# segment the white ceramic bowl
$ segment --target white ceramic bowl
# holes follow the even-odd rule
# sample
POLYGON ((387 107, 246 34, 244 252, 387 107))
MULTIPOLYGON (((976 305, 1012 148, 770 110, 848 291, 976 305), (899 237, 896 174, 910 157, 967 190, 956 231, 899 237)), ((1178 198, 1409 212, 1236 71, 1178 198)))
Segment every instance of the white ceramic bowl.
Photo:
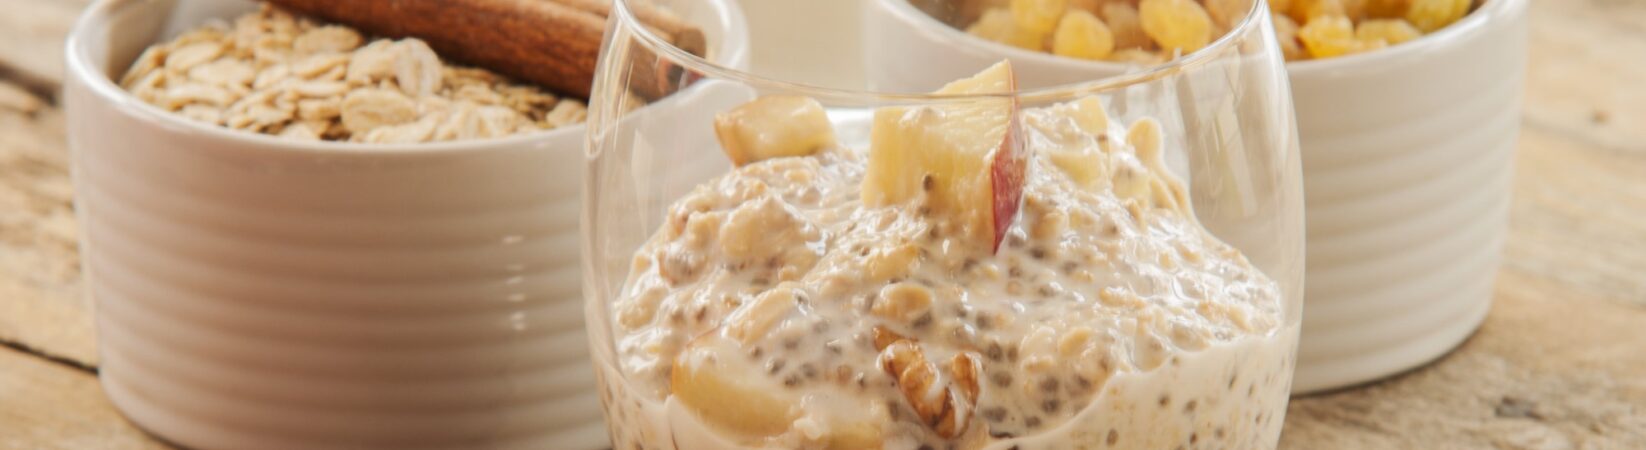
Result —
MULTIPOLYGON (((1478 187, 1490 185, 1512 166, 1512 155, 1487 153, 1469 161, 1449 166, 1445 172, 1402 183, 1398 173, 1390 173, 1388 185, 1372 193, 1351 197, 1331 198, 1324 194, 1319 198, 1307 198, 1310 203, 1308 231, 1311 240, 1336 239, 1349 235, 1361 234, 1385 228, 1396 227, 1423 220, 1430 215, 1443 214, 1452 209, 1466 206, 1466 200, 1477 194, 1478 187)), ((1330 180, 1337 176, 1333 171, 1306 171, 1307 175, 1323 180, 1330 180)), ((1306 178, 1305 188, 1312 186, 1306 178)))
MULTIPOLYGON (((414 145, 381 145, 295 142, 196 123, 145 104, 111 82, 147 45, 213 18, 229 18, 256 7, 249 1, 104 0, 91 7, 70 35, 65 99, 87 283, 97 308, 104 386, 116 406, 141 427, 177 444, 200 449, 520 448, 591 449, 608 445, 583 330, 577 251, 584 126, 497 139, 414 145)), ((723 64, 746 66, 747 44, 743 16, 734 1, 710 1, 687 19, 703 27, 712 44, 711 56, 723 64)), ((692 88, 634 113, 657 120, 698 120, 697 107, 722 100, 711 91, 692 88)), ((718 173, 722 167, 681 168, 718 173)))
MULTIPOLYGON (((1527 0, 1487 0, 1480 9, 1457 23, 1418 40, 1371 53, 1288 64, 1303 156, 1308 242, 1304 326, 1293 392, 1310 392, 1373 380, 1430 361, 1452 348, 1477 327, 1488 306, 1507 221, 1509 187, 1524 72, 1527 0)), ((1121 74, 1129 68, 1115 63, 1073 60, 986 41, 940 23, 901 0, 873 0, 865 15, 865 57, 869 84, 877 89, 925 91, 1003 59, 1012 59, 1025 89, 1080 82, 1121 74)))
POLYGON ((1507 210, 1526 59, 1526 0, 1488 0, 1476 11, 1455 24, 1412 42, 1368 54, 1288 64, 1303 153, 1310 248, 1322 247, 1321 262, 1309 261, 1304 327, 1294 392, 1309 392, 1365 382, 1416 367, 1451 350, 1477 327, 1489 306, 1507 223, 1507 210), (1429 233, 1430 240, 1389 230, 1429 233))

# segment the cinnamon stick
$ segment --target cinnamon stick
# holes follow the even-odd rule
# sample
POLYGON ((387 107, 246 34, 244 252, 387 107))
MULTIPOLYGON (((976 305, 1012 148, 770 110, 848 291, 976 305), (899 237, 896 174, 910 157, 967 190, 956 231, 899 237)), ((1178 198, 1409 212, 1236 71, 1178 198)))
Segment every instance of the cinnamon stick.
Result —
MULTIPOLYGON (((689 24, 670 13, 651 6, 644 1, 632 0, 627 4, 637 20, 679 48, 699 56, 705 56, 707 44, 704 33, 698 28, 689 24)), ((548 0, 605 17, 610 17, 613 5, 612 0, 548 0)))
POLYGON ((532 0, 269 0, 274 4, 299 13, 350 25, 368 33, 394 38, 415 37, 425 41, 444 58, 490 69, 508 76, 541 85, 564 94, 588 98, 605 28, 605 16, 552 1, 532 0))

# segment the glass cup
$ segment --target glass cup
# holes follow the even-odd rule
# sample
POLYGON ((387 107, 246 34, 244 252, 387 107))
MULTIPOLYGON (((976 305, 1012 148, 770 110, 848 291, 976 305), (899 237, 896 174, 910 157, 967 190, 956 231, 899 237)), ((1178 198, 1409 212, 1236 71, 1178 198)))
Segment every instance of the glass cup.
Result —
POLYGON ((1275 448, 1286 409, 1300 318, 1304 236, 1297 137, 1283 62, 1265 14, 1251 14, 1208 47, 1163 65, 1083 84, 1017 91, 1010 66, 1001 64, 934 94, 863 92, 810 86, 718 66, 673 46, 636 21, 636 8, 701 9, 700 1, 616 2, 592 96, 583 211, 584 314, 614 448, 720 449, 725 448, 1275 448), (701 108, 635 108, 643 102, 692 101, 701 108))

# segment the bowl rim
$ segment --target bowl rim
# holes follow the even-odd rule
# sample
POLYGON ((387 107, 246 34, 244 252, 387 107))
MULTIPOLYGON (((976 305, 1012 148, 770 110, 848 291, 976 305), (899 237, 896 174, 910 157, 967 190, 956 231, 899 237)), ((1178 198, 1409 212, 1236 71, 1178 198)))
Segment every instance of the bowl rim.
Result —
MULTIPOLYGON (((142 101, 115 83, 114 78, 105 75, 91 53, 90 43, 95 31, 107 30, 119 16, 132 13, 132 8, 181 7, 176 1, 163 2, 148 0, 98 0, 75 20, 64 45, 65 89, 77 84, 83 86, 97 102, 135 120, 154 127, 210 139, 256 145, 282 152, 323 154, 332 156, 414 154, 438 154, 524 147, 553 147, 557 140, 577 140, 576 145, 565 145, 581 153, 587 122, 573 125, 500 137, 419 143, 373 143, 338 141, 302 141, 199 122, 142 101)), ((715 49, 716 53, 736 65, 747 56, 746 22, 740 8, 733 0, 704 0, 727 29, 715 49)), ((671 98, 644 106, 651 107, 677 99, 671 98)))

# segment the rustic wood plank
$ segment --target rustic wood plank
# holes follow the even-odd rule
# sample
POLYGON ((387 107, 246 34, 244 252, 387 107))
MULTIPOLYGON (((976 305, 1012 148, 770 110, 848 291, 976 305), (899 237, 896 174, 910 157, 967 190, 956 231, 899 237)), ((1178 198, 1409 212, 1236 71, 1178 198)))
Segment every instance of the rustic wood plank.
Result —
POLYGON ((24 87, 6 82, 0 80, 0 110, 8 110, 26 115, 33 115, 47 106, 46 102, 25 89, 24 87))
MULTIPOLYGON (((1646 446, 1646 383, 1646 353, 1638 351, 1646 338, 1646 308, 1625 304, 1605 296, 1573 289, 1557 276, 1510 267, 1500 275, 1493 308, 1481 330, 1462 347, 1435 364, 1383 382, 1339 392, 1293 399, 1286 423, 1282 449, 1339 449, 1343 450, 1413 448, 1480 449, 1620 449, 1646 446)), ((1515 239, 1525 236, 1524 229, 1517 229, 1515 239)))
MULTIPOLYGON (((76 246, 78 232, 72 209, 72 189, 67 170, 67 148, 63 133, 62 113, 54 108, 38 109, 31 113, 23 109, 0 106, 0 340, 88 366, 96 365, 96 354, 89 308, 80 291, 79 261, 76 246)), ((0 90, 23 96, 30 95, 0 80, 0 90)), ((27 96, 20 104, 39 103, 39 99, 27 96)))
POLYGON ((63 42, 79 13, 91 0, 0 0, 0 38, 0 69, 9 70, 29 83, 48 91, 54 91, 61 83, 63 72, 62 62, 63 42))
MULTIPOLYGON (((1646 87, 1646 63, 1632 55, 1646 55, 1646 2, 1605 0, 1533 1, 1528 89, 1505 264, 1497 285, 1496 303, 1481 331, 1461 348, 1435 364, 1367 386, 1293 400, 1282 448, 1290 450, 1420 448, 1473 449, 1602 449, 1646 447, 1646 353, 1639 350, 1646 337, 1646 239, 1646 87)), ((0 340, 79 364, 96 364, 89 308, 81 298, 61 114, 44 99, 19 96, 0 80, 0 340)), ((111 410, 90 373, 0 346, 0 449, 109 448, 166 448, 138 432, 111 410)), ((49 37, 69 6, 53 0, 0 0, 0 11, 34 11, 27 14, 0 15, 0 64, 35 79, 56 80, 49 70, 61 48, 49 37), (28 48, 16 36, 48 44, 28 48)))
POLYGON ((151 438, 123 419, 104 396, 95 376, 87 372, 44 360, 8 347, 0 347, 0 449, 55 450, 97 449, 120 450, 167 449, 171 448, 151 438))
POLYGON ((1587 0, 1533 2, 1523 141, 1512 221, 1526 232, 1509 240, 1507 267, 1560 278, 1570 288, 1606 295, 1615 300, 1646 306, 1646 182, 1646 62, 1636 55, 1646 55, 1646 2, 1587 0))

